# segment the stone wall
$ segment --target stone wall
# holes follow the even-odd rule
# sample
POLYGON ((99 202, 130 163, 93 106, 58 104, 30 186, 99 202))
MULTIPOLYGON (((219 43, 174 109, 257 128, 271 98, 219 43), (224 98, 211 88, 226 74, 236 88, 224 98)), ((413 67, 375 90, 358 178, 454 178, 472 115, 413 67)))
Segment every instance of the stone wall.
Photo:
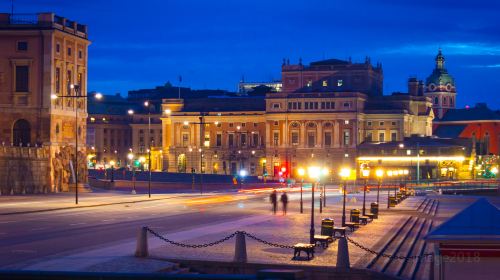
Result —
POLYGON ((0 146, 0 194, 18 194, 45 193, 50 191, 50 182, 49 147, 27 147, 5 146, 0 146))

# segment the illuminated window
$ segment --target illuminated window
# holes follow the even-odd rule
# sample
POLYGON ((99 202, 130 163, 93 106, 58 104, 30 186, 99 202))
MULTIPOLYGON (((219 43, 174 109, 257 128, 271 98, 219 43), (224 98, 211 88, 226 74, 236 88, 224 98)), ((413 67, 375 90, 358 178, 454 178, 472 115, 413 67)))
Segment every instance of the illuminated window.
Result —
POLYGON ((323 80, 322 85, 323 87, 327 87, 328 85, 328 81, 327 80, 323 80))
POLYGON ((344 146, 348 146, 350 143, 350 131, 348 130, 344 130, 343 133, 343 142, 344 146))
POLYGON ((307 87, 311 87, 312 86, 312 82, 310 79, 307 83, 307 87))
POLYGON ((340 87, 343 85, 343 80, 339 79, 337 82, 337 86, 340 87))
POLYGON ((209 147, 210 145, 210 134, 208 133, 206 133, 204 139, 204 145, 205 147, 209 147))

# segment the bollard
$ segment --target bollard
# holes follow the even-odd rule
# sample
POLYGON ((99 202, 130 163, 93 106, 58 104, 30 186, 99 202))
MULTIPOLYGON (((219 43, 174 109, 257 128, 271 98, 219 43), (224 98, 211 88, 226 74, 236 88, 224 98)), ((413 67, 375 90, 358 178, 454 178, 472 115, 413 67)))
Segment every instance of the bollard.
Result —
POLYGON ((234 262, 245 263, 247 262, 247 256, 246 247, 245 234, 242 232, 237 232, 235 242, 235 249, 234 262))
POLYGON ((349 254, 348 249, 348 245, 346 237, 345 236, 339 239, 338 240, 338 245, 337 260, 336 267, 342 269, 349 269, 350 267, 349 254))
POLYGON ((147 227, 143 227, 139 229, 139 230, 137 238, 137 242, 135 256, 138 257, 148 257, 148 252, 147 227))

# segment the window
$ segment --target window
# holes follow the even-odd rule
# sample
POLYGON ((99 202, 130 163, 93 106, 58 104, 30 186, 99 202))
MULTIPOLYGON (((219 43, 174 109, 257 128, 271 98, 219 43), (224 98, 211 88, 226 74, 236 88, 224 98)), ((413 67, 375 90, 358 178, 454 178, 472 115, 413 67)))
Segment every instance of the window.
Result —
POLYGON ((20 51, 27 51, 28 49, 28 43, 25 41, 21 41, 17 42, 17 50, 20 51))
POLYGON ((204 147, 210 147, 210 134, 208 133, 206 133, 204 139, 204 147))
POLYGON ((385 133, 383 132, 379 132, 379 142, 385 142, 385 133))
POLYGON ((280 107, 280 103, 272 103, 272 108, 275 109, 279 109, 280 107))
POLYGON ((435 97, 434 100, 434 104, 437 105, 439 104, 439 100, 438 97, 435 97))
POLYGON ((246 127, 246 123, 241 123, 242 128, 243 127, 246 127))
POLYGON ((313 148, 315 145, 315 132, 308 132, 307 137, 308 146, 309 148, 313 148))
POLYGON ((372 122, 370 121, 368 121, 367 124, 367 126, 372 126, 372 122))
POLYGON ((319 109, 319 105, 318 102, 314 102, 314 109, 319 109))
POLYGON ((240 140, 241 146, 246 146, 247 144, 247 134, 243 133, 242 135, 241 133, 240 140))
POLYGON ((338 80, 337 81, 337 86, 340 87, 343 85, 343 81, 344 80, 340 79, 338 80))
POLYGON ((392 121, 391 125, 394 126, 398 125, 397 124, 397 122, 396 121, 392 121))
POLYGON ((278 126, 279 124, 279 122, 278 121, 274 121, 274 126, 278 126))
POLYGON ((312 82, 310 79, 307 83, 307 87, 311 87, 312 86, 312 82))
POLYGON ((385 123, 382 121, 380 121, 379 124, 379 126, 384 126, 385 123))
POLYGON ((365 141, 370 142, 374 141, 373 140, 373 133, 370 131, 366 133, 365 141))
POLYGON ((60 53, 60 45, 58 42, 56 45, 56 53, 60 53))
POLYGON ((321 102, 321 109, 326 109, 326 105, 325 102, 321 102))
POLYGON ((83 54, 81 50, 79 50, 78 53, 78 58, 81 59, 83 58, 83 54))
POLYGON ((229 123, 229 127, 233 127, 235 125, 233 123, 229 123))
POLYGON ((279 144, 279 132, 273 132, 273 144, 276 146, 280 145, 279 144))
POLYGON ((292 145, 298 145, 299 143, 299 132, 297 131, 292 131, 291 134, 291 139, 292 145))
POLYGON ((325 132, 324 137, 324 146, 329 147, 331 146, 332 140, 332 133, 330 132, 325 132))
POLYGON ((59 72, 61 72, 59 67, 56 67, 55 72, 55 91, 56 93, 60 93, 60 85, 61 79, 60 80, 61 73, 59 72))
POLYGON ((72 50, 69 46, 67 50, 67 55, 70 56, 71 56, 72 52, 72 50))
POLYGON ((216 127, 220 128, 222 125, 219 121, 216 125, 216 127))
POLYGON ((309 102, 305 102, 305 109, 309 109, 309 102))
POLYGON ((254 128, 255 127, 258 127, 258 123, 253 123, 254 128))
POLYGON ((229 134, 228 137, 228 145, 229 147, 233 147, 234 145, 234 134, 229 134))
POLYGON ((255 133, 252 135, 253 139, 252 140, 253 146, 257 147, 258 145, 259 147, 259 134, 255 133))
POLYGON ((216 137, 216 145, 217 147, 221 147, 222 145, 222 134, 217 134, 216 137))
POLYGON ((182 136, 182 147, 187 147, 189 142, 189 134, 187 133, 183 133, 182 136))
POLYGON ((29 90, 29 67, 27 66, 16 66, 15 71, 16 69, 16 92, 28 92, 29 90))
POLYGON ((292 102, 288 102, 288 108, 289 110, 292 109, 292 105, 293 107, 292 102))
POLYGON ((397 141, 398 140, 397 137, 397 132, 391 132, 391 141, 397 141))
POLYGON ((343 133, 343 144, 344 146, 348 146, 350 143, 350 131, 348 130, 344 130, 343 133))
POLYGON ((454 105, 453 101, 453 97, 450 97, 450 101, 449 104, 450 102, 450 107, 453 107, 454 105))
POLYGON ((323 80, 322 82, 322 86, 325 87, 329 86, 328 85, 328 81, 327 80, 323 80))
POLYGON ((443 105, 447 105, 448 103, 448 101, 447 97, 443 97, 443 105))
POLYGON ((343 105, 344 108, 350 108, 350 103, 348 102, 344 102, 343 105))
POLYGON ((69 70, 67 72, 67 86, 68 92, 72 92, 71 91, 70 85, 72 84, 72 72, 73 71, 69 70))

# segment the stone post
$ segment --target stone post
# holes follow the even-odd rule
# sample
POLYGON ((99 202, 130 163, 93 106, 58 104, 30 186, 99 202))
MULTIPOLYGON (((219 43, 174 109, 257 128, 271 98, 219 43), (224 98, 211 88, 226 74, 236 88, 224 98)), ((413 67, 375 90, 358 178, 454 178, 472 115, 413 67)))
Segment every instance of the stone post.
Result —
POLYGON ((243 232, 239 232, 236 234, 235 245, 235 249, 234 262, 245 263, 247 262, 247 257, 246 246, 245 235, 243 232))
POLYGON ((349 269, 350 267, 349 255, 347 238, 345 236, 339 239, 338 240, 338 245, 337 260, 336 267, 342 269, 349 269))
POLYGON ((148 257, 148 244, 147 235, 148 235, 147 231, 147 227, 143 227, 139 229, 139 230, 137 238, 137 243, 135 255, 137 257, 148 257))

